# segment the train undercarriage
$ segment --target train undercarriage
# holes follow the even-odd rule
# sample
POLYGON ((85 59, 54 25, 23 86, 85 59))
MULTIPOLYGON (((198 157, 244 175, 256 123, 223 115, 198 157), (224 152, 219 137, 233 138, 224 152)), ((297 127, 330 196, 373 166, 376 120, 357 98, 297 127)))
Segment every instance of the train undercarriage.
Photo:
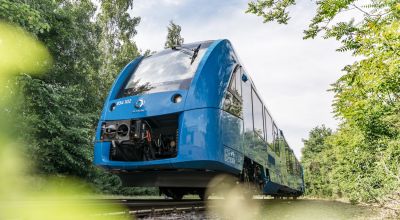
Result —
POLYGON ((184 195, 190 194, 194 195, 198 195, 200 199, 204 200, 210 195, 223 196, 221 197, 229 196, 230 190, 235 189, 239 190, 244 197, 251 198, 255 195, 259 195, 263 194, 263 188, 265 184, 265 179, 262 174, 260 165, 246 158, 244 163, 242 172, 238 175, 233 175, 222 172, 217 172, 209 170, 177 169, 179 170, 147 170, 131 172, 117 172, 125 186, 134 186, 145 187, 152 186, 159 187, 159 193, 176 200, 182 199, 184 195))

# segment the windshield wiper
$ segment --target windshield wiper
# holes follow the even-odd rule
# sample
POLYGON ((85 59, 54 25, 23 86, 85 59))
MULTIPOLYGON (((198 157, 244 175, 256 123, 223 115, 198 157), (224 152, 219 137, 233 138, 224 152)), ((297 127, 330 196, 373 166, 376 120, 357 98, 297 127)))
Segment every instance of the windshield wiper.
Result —
POLYGON ((201 46, 201 44, 199 44, 196 49, 193 50, 193 54, 191 58, 191 65, 193 63, 197 56, 201 46))
POLYGON ((177 46, 173 46, 172 48, 173 50, 177 50, 181 52, 190 56, 191 56, 191 63, 189 64, 192 64, 197 57, 198 55, 198 53, 201 47, 201 44, 199 44, 195 49, 187 48, 188 47, 177 46))

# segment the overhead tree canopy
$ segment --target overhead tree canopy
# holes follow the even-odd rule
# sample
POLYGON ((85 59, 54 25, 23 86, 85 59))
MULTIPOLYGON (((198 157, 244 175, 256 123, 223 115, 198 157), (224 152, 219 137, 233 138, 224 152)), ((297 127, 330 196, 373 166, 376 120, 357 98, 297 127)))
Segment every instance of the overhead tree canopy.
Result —
POLYGON ((252 13, 257 15, 263 17, 264 21, 263 20, 264 23, 274 21, 276 21, 281 24, 287 24, 288 20, 290 19, 289 14, 287 10, 288 7, 295 4, 295 0, 257 0, 256 2, 252 1, 248 3, 248 8, 246 12, 247 13, 252 13))

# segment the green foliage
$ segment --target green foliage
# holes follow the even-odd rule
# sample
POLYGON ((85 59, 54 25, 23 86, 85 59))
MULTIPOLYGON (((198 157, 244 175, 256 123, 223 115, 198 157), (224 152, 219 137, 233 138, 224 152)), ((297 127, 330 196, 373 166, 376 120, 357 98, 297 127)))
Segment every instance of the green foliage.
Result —
MULTIPOLYGON (((121 69, 133 59, 141 54, 132 38, 137 34, 136 28, 140 21, 140 17, 131 17, 127 11, 133 6, 133 0, 100 0, 100 6, 101 12, 97 18, 97 24, 101 27, 102 31, 100 44, 100 48, 103 53, 100 55, 101 65, 99 72, 103 80, 100 86, 101 90, 107 91, 110 87, 115 78, 121 69)), ((105 91, 102 96, 104 98, 107 93, 105 91)))
POLYGON ((120 178, 110 173, 99 168, 95 168, 91 173, 92 177, 91 178, 92 182, 98 191, 98 193, 101 193, 117 195, 134 196, 145 195, 149 195, 158 196, 159 192, 158 187, 123 187, 120 178))
POLYGON ((325 142, 326 138, 332 135, 332 130, 328 128, 325 127, 325 125, 320 126, 322 127, 317 127, 311 130, 309 134, 309 139, 307 140, 303 140, 305 146, 302 150, 303 159, 306 159, 314 157, 310 155, 322 152, 325 148, 325 142))
POLYGON ((53 58, 53 64, 46 74, 39 76, 21 72, 20 76, 15 80, 18 90, 7 90, 11 94, 20 94, 21 99, 16 99, 17 108, 8 108, 0 110, 7 114, 12 111, 19 116, 15 128, 20 134, 19 136, 29 144, 25 151, 26 157, 33 161, 35 165, 35 172, 44 175, 73 176, 85 179, 93 183, 100 191, 110 193, 138 193, 137 191, 121 187, 120 178, 92 166, 94 133, 104 99, 114 79, 123 66, 141 54, 133 40, 140 18, 131 18, 127 11, 132 7, 132 0, 106 0, 100 1, 100 10, 95 13, 97 9, 91 0, 62 0, 58 1, 48 0, 27 1, 23 0, 0 0, 0 18, 13 24, 17 25, 31 33, 47 47, 53 58))
POLYGON ((312 196, 334 198, 339 198, 343 197, 347 198, 354 203, 362 201, 365 202, 380 202, 385 200, 386 195, 390 194, 399 187, 400 179, 400 171, 398 165, 400 161, 400 155, 399 140, 393 140, 388 142, 387 140, 370 141, 366 138, 364 133, 356 127, 346 124, 342 124, 340 128, 336 133, 331 133, 330 129, 316 127, 310 133, 308 140, 304 140, 305 146, 303 150, 302 162, 304 169, 304 178, 306 186, 306 194, 312 196))
POLYGON ((303 166, 305 189, 307 195, 316 196, 322 196, 327 197, 332 196, 333 190, 331 184, 332 179, 330 173, 333 166, 334 161, 332 159, 332 146, 327 143, 327 139, 332 135, 332 130, 323 125, 320 127, 316 127, 310 131, 309 136, 307 140, 303 140, 304 144, 304 148, 302 150, 302 159, 301 161, 303 166))
POLYGON ((398 166, 400 158, 398 153, 400 148, 399 140, 400 136, 399 118, 400 106, 400 31, 400 4, 389 1, 383 1, 375 11, 385 9, 386 15, 365 19, 359 27, 360 31, 353 38, 359 47, 352 51, 363 59, 343 68, 346 73, 332 85, 335 96, 333 105, 335 113, 344 123, 340 128, 333 144, 337 147, 338 161, 342 161, 339 167, 343 169, 336 172, 336 177, 342 177, 342 189, 352 201, 380 202, 385 200, 385 196, 397 190, 400 185, 400 175, 398 166))
POLYGON ((101 51, 97 48, 99 29, 91 20, 96 9, 90 0, 57 2, 48 0, 37 0, 39 1, 25 3, 16 0, 8 5, 16 10, 7 14, 2 14, 2 19, 22 25, 22 27, 31 32, 46 45, 52 56, 54 61, 52 66, 45 75, 37 76, 23 75, 16 80, 23 98, 18 109, 20 118, 17 126, 23 131, 21 135, 28 143, 27 156, 36 162, 36 171, 43 174, 73 175, 79 177, 86 178, 91 171, 92 140, 96 118, 102 101, 99 97, 98 82, 100 81, 96 73, 100 64, 97 58, 101 51), (40 18, 41 23, 29 23, 30 17, 24 18, 20 15, 25 13, 27 8, 40 18), (41 32, 43 24, 48 28, 41 32))
POLYGON ((377 166, 377 162, 380 150, 376 145, 370 145, 362 133, 355 127, 347 127, 342 126, 338 133, 330 140, 332 145, 335 146, 335 166, 333 171, 333 175, 336 179, 337 185, 341 193, 352 202, 364 201, 367 202, 377 202, 382 194, 385 186, 385 175, 377 166))
MULTIPOLYGON (((350 127, 359 132, 362 138, 354 148, 360 151, 353 155, 353 151, 348 151, 349 145, 338 145, 339 153, 347 156, 356 158, 356 165, 364 168, 353 171, 357 176, 357 180, 348 176, 343 179, 348 186, 343 186, 352 201, 372 201, 379 202, 384 200, 384 196, 396 190, 400 183, 398 163, 400 159, 398 152, 400 148, 399 139, 400 135, 399 122, 400 90, 399 86, 400 74, 400 35, 399 30, 400 24, 399 19, 393 20, 392 16, 387 19, 377 20, 369 23, 369 31, 363 35, 356 38, 360 45, 354 53, 366 57, 343 69, 346 73, 334 84, 332 90, 336 93, 334 101, 334 108, 336 113, 345 123, 346 127, 341 127, 338 134, 350 127)), ((350 139, 354 137, 341 135, 339 139, 350 139)), ((348 173, 350 168, 344 169, 341 173, 348 173)), ((355 166, 351 163, 347 163, 348 167, 355 166)))
POLYGON ((368 138, 373 139, 386 136, 393 138, 398 135, 398 130, 392 126, 392 121, 396 120, 396 116, 399 109, 400 95, 400 87, 398 86, 400 82, 400 35, 399 31, 400 25, 400 20, 391 22, 385 21, 370 24, 370 31, 362 36, 357 37, 361 45, 357 50, 357 54, 365 57, 364 59, 346 67, 343 71, 347 72, 334 84, 332 89, 336 94, 334 101, 335 112, 349 123, 355 125, 365 132, 368 138))
POLYGON ((83 92, 78 86, 63 86, 59 84, 48 84, 41 80, 25 76, 18 80, 21 86, 24 94, 30 94, 25 96, 23 100, 24 108, 22 122, 21 126, 25 126, 29 129, 20 128, 27 131, 23 133, 25 140, 29 140, 30 146, 27 152, 36 163, 38 173, 49 174, 70 175, 83 177, 88 175, 90 171, 91 146, 92 126, 94 115, 81 113, 80 109, 85 103, 83 92))
POLYGON ((295 0, 257 0, 256 2, 252 1, 248 3, 248 8, 246 12, 247 13, 252 13, 257 15, 263 17, 264 21, 263 20, 264 23, 273 21, 277 21, 280 24, 287 24, 288 20, 290 19, 289 14, 287 10, 288 6, 295 5, 295 0))
POLYGON ((184 38, 181 37, 181 26, 176 24, 175 24, 171 19, 170 24, 167 28, 168 30, 167 39, 165 43, 165 49, 174 47, 175 46, 179 46, 184 43, 184 38))
MULTIPOLYGON (((318 196, 340 197, 344 196, 352 201, 381 202, 389 195, 400 188, 400 174, 399 169, 400 129, 399 125, 400 117, 400 6, 399 0, 370 0, 367 4, 363 1, 357 0, 322 0, 316 2, 317 8, 316 13, 304 35, 305 39, 316 37, 320 32, 324 32, 324 38, 333 38, 341 42, 342 46, 336 50, 341 52, 350 51, 359 58, 355 63, 346 66, 343 70, 344 74, 332 86, 331 90, 335 93, 333 104, 335 114, 342 122, 335 134, 323 135, 324 128, 316 128, 311 131, 309 139, 304 141, 305 145, 303 152, 303 163, 305 167, 305 178, 308 194, 318 196), (358 22, 353 19, 342 21, 339 17, 345 11, 353 11, 362 15, 358 22)), ((280 13, 292 4, 282 5, 283 9, 275 6, 276 2, 258 0, 250 3, 248 11, 262 17, 267 21, 283 19, 286 24, 288 14, 280 13)))
MULTIPOLYGON (((344 45, 349 44, 348 47, 342 48, 341 51, 357 49, 357 42, 355 39, 358 35, 362 35, 366 31, 368 31, 368 23, 383 20, 396 20, 398 17, 399 4, 397 0, 369 0, 370 4, 358 5, 364 3, 359 0, 322 0, 320 1, 316 1, 317 9, 315 16, 312 19, 307 30, 304 31, 304 38, 307 39, 316 37, 322 30, 325 34, 324 38, 334 38, 341 41, 344 45), (351 11, 361 13, 363 16, 362 22, 355 24, 353 19, 351 19, 347 22, 340 21, 340 19, 336 19, 344 12, 348 12, 351 11)), ((287 10, 289 7, 295 4, 295 0, 282 0, 278 1, 274 0, 257 0, 249 3, 246 13, 251 13, 263 18, 265 22, 276 21, 281 24, 287 24, 289 17, 287 10)))
POLYGON ((17 24, 24 27, 30 32, 36 34, 45 32, 49 30, 49 25, 38 10, 36 10, 29 5, 24 2, 26 1, 14 0, 13 1, 7 0, 0 0, 0 18, 5 19, 12 23, 17 24))

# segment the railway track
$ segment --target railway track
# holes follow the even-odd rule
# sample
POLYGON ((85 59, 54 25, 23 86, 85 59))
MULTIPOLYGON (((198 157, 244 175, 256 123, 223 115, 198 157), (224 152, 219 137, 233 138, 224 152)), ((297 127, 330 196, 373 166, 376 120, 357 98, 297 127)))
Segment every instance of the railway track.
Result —
MULTIPOLYGON (((158 199, 160 200, 127 200, 111 199, 106 201, 107 203, 116 204, 126 208, 125 212, 119 214, 126 214, 133 215, 138 218, 150 217, 154 217, 173 214, 193 213, 197 213, 205 211, 206 206, 204 201, 196 200, 184 200, 180 201, 166 200, 158 199)), ((117 214, 119 213, 105 213, 105 215, 117 214)))
POLYGON ((0 201, 1 206, 0 210, 8 210, 9 213, 17 213, 23 210, 44 210, 44 212, 48 212, 50 210, 58 210, 63 213, 54 212, 53 214, 60 214, 69 218, 73 219, 82 215, 95 216, 108 216, 129 215, 137 218, 154 217, 170 216, 174 214, 196 215, 204 211, 206 207, 205 201, 195 200, 185 200, 177 201, 165 199, 142 199, 138 200, 126 199, 60 199, 54 198, 56 199, 42 200, 6 201, 0 201), (87 210, 80 213, 69 212, 65 210, 87 210))

